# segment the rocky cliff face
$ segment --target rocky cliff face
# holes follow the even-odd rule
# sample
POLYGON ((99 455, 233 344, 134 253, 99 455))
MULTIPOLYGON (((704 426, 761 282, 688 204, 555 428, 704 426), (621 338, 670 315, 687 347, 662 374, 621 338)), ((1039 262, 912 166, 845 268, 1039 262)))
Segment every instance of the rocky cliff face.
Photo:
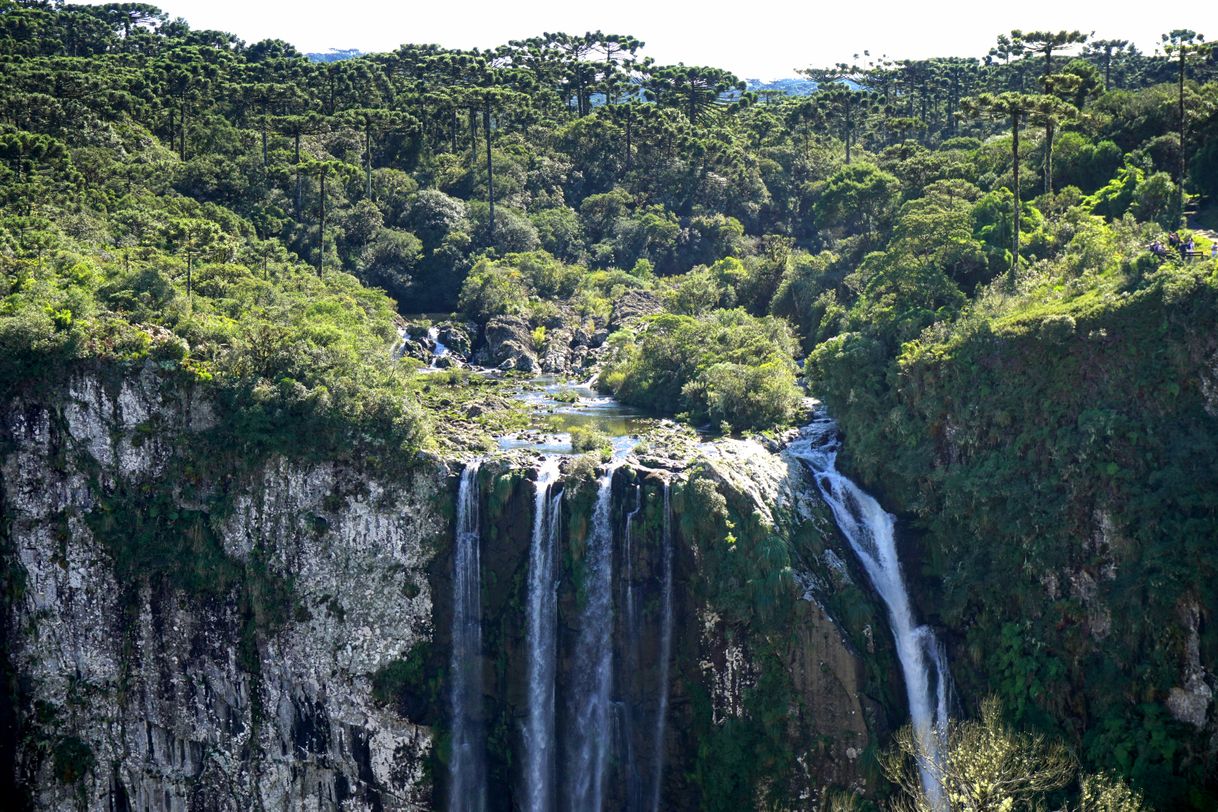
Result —
MULTIPOLYGON (((206 402, 146 371, 109 386, 96 377, 77 377, 65 392, 13 399, 0 416, 4 456, 0 479, 5 574, 4 667, 14 701, 0 711, 11 746, 2 752, 28 806, 51 809, 422 809, 444 803, 446 686, 450 640, 454 472, 439 461, 424 461, 395 479, 354 465, 283 457, 203 466, 217 424, 206 402)), ((614 702, 621 715, 608 784, 610 806, 627 807, 643 796, 661 755, 664 808, 722 807, 774 798, 811 804, 830 786, 867 790, 865 754, 900 705, 888 639, 874 602, 861 588, 801 467, 756 443, 727 441, 678 459, 626 465, 613 480, 614 702), (667 724, 657 741, 655 715, 661 681, 664 490, 670 488, 673 589, 667 724), (780 539, 787 556, 750 577, 773 578, 773 608, 756 609, 751 585, 726 568, 765 557, 767 539, 780 539)), ((525 710, 523 609, 534 496, 527 459, 489 465, 482 474, 484 675, 493 807, 513 809, 519 780, 519 728, 525 710)), ((594 490, 587 473, 564 472, 558 691, 569 692, 582 595, 579 587, 594 490)))
MULTIPOLYGON (((207 405, 144 374, 109 389, 94 378, 77 378, 65 393, 10 402, 3 414, 2 508, 11 586, 6 623, 7 657, 17 690, 16 771, 34 806, 41 808, 140 809, 352 808, 422 808, 431 788, 423 767, 433 744, 429 727, 373 701, 372 678, 431 638, 432 595, 426 569, 448 520, 436 508, 445 482, 438 474, 420 473, 406 482, 378 482, 339 465, 271 459, 240 476, 191 486, 164 480, 177 452, 213 428, 207 405), (119 491, 173 493, 153 509, 176 505, 182 516, 165 524, 166 532, 213 536, 223 568, 199 576, 217 581, 183 588, 173 578, 123 571, 97 520, 119 491), (202 518, 205 530, 186 520, 223 493, 228 509, 202 518)), ((168 566, 187 569, 198 564, 187 557, 168 566)), ((113 525, 120 534, 131 517, 116 516, 113 525)))

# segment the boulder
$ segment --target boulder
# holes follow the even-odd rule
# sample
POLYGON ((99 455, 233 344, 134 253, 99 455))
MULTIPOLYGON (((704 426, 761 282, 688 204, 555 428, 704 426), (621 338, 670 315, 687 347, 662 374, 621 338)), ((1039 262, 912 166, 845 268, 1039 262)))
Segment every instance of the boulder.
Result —
POLYGON ((515 370, 535 374, 542 370, 533 346, 532 330, 525 319, 515 316, 499 316, 491 319, 485 327, 485 345, 479 354, 479 359, 483 365, 504 370, 515 370))

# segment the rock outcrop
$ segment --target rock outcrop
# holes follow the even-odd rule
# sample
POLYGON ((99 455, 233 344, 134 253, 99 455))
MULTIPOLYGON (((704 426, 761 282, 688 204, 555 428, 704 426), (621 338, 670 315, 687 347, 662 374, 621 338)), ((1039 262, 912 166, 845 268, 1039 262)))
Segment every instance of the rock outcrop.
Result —
POLYGON ((0 417, 0 434, 6 449, 0 476, 6 556, 23 587, 6 598, 7 661, 20 686, 14 759, 29 803, 38 808, 138 809, 143 810, 286 808, 419 809, 429 804, 430 787, 423 768, 433 745, 429 720, 413 719, 373 700, 372 680, 431 640, 432 593, 427 574, 434 540, 447 526, 435 507, 445 496, 441 470, 419 472, 401 482, 379 481, 333 463, 304 464, 277 457, 227 481, 164 481, 177 449, 200 440, 214 422, 208 404, 145 373, 111 388, 84 376, 53 398, 30 397, 9 402, 0 417), (120 538, 150 520, 119 493, 173 494, 148 509, 198 517, 198 522, 171 519, 159 526, 190 537, 181 546, 199 556, 152 563, 149 577, 118 562, 135 551, 116 548, 105 527, 120 538))
POLYGON ((477 360, 481 365, 506 370, 514 370, 536 375, 541 369, 534 346, 531 327, 526 319, 516 316, 498 316, 491 319, 484 328, 484 346, 477 356, 477 360))

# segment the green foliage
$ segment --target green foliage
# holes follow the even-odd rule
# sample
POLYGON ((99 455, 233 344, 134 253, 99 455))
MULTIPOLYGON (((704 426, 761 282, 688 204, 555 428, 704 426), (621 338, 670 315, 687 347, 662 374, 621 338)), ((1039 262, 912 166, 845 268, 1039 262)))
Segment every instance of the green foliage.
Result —
POLYGON ((1180 680, 1181 641, 1161 633, 1180 624, 1180 605, 1211 601, 1216 562, 1208 540, 1218 533, 1214 433, 1198 360, 1213 351, 1213 308, 1218 299, 1218 270, 1211 262, 1146 270, 1136 259, 1146 243, 1139 229, 1080 220, 1062 254, 1015 297, 987 294, 953 325, 929 329, 894 361, 875 338, 853 333, 819 346, 808 361, 809 375, 847 433, 848 464, 865 480, 883 482, 887 503, 908 513, 922 533, 940 621, 964 632, 954 672, 964 693, 997 692, 1011 717, 1023 725, 1083 739, 1085 766, 1126 775, 1156 804, 1208 805, 1212 790, 1187 791, 1186 786, 1205 787, 1203 743, 1163 710, 1168 690, 1180 680), (1064 579, 1094 577, 1095 593, 1079 593, 1064 579), (1112 657, 1117 650, 1141 663, 1137 669, 1122 669, 1112 657), (1078 701, 1086 701, 1091 721, 1078 726, 1078 701), (1146 697, 1134 705, 1117 697, 1146 697), (997 596, 992 584, 1007 584, 997 596))
POLYGON ((783 665, 774 654, 759 658, 760 679, 757 684, 744 690, 744 714, 730 716, 721 725, 709 726, 710 707, 709 698, 695 693, 695 713, 699 726, 706 731, 699 739, 692 778, 701 795, 701 808, 722 812, 784 804, 783 783, 789 776, 794 754, 790 751, 786 733, 790 688, 783 665))
POLYGON ((600 379, 622 401, 654 410, 687 411, 694 420, 725 420, 738 428, 762 428, 789 423, 795 415, 800 401, 793 364, 794 340, 784 322, 773 317, 755 318, 740 310, 716 310, 700 317, 664 315, 648 319, 637 333, 621 332, 613 337, 613 352, 600 379))
POLYGON ((855 163, 842 168, 828 180, 817 201, 814 212, 822 227, 848 234, 874 235, 886 227, 895 213, 899 197, 900 186, 897 178, 869 164, 855 163))
POLYGON ((57 741, 52 751, 52 762, 55 776, 64 784, 74 784, 83 780, 96 766, 96 757, 87 743, 75 736, 66 736, 57 741))
MULTIPOLYGON (((1181 605, 1213 606, 1214 429, 1210 415, 1214 266, 1165 264, 1144 249, 1180 216, 1183 195, 1215 192, 1214 65, 1198 35, 1184 29, 1167 34, 1162 57, 1110 40, 1064 55, 1076 32, 1034 32, 1001 38, 989 60, 927 59, 808 71, 826 82, 812 97, 743 94, 736 76, 713 67, 653 65, 630 36, 549 34, 479 52, 406 45, 393 52, 316 65, 278 40, 249 45, 137 4, 92 5, 0 3, 0 392, 38 392, 85 371, 115 379, 150 372, 168 388, 206 397, 220 426, 204 445, 228 465, 280 453, 405 466, 429 440, 420 400, 445 427, 443 442, 466 443, 521 420, 494 385, 456 372, 417 378, 392 356, 395 311, 526 316, 539 346, 576 320, 586 336, 601 332, 626 291, 652 291, 668 310, 611 337, 602 383, 626 402, 731 429, 786 425, 798 414, 794 335, 809 354, 805 377, 848 432, 844 460, 915 523, 935 619, 953 630, 965 695, 997 692, 1021 723, 1065 730, 1094 763, 1133 777, 1163 805, 1212 801, 1212 757, 1195 736, 1155 712, 1176 675, 1182 643, 1151 632, 1175 627, 1181 605), (1109 639, 1092 639, 1093 607, 1057 576, 1085 572, 1114 618, 1109 639), (1101 513, 1125 546, 1103 555, 1085 543, 1101 513), (1109 651, 1137 654, 1132 673, 1110 667, 1109 651), (1033 199, 1045 167, 1061 191, 1033 199)), ((124 573, 239 594, 251 613, 280 587, 222 555, 204 512, 168 517, 177 498, 127 487, 106 496, 92 516, 124 573)), ((788 552, 747 518, 731 517, 737 528, 712 556, 731 599, 778 618, 788 552)), ((742 809, 760 802, 747 790, 781 773, 776 738, 747 722, 706 746, 700 781, 742 809), (753 748, 765 766, 741 764, 753 748)), ((1212 672, 1216 638, 1202 622, 1201 659, 1212 672)), ((179 460, 185 482, 200 459, 179 460)))
POLYGON ((381 705, 394 705, 401 701, 401 696, 408 691, 416 689, 423 684, 426 673, 425 668, 427 654, 426 647, 416 646, 410 650, 407 657, 392 660, 378 669, 372 676, 372 692, 374 700, 381 705))
POLYGON ((573 426, 570 431, 572 448, 576 453, 591 452, 597 452, 606 457, 611 450, 609 437, 603 432, 591 426, 573 426))
MULTIPOLYGON (((524 253, 514 253, 497 260, 484 257, 478 260, 463 284, 459 304, 462 310, 472 318, 484 321, 498 315, 519 315, 529 312, 530 303, 567 300, 582 297, 582 309, 596 311, 606 286, 613 292, 613 282, 621 278, 621 271, 616 276, 602 272, 590 274, 583 266, 565 264, 543 250, 524 253)), ((629 285, 638 285, 636 279, 625 277, 629 285)))

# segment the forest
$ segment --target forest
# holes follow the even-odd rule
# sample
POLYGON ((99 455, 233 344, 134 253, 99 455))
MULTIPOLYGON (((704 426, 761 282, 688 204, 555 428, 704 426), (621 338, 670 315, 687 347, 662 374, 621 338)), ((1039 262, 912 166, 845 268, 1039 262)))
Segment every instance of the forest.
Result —
MULTIPOLYGON (((0 0, 0 393, 48 391, 85 369, 117 380, 149 368, 213 396, 224 418, 218 455, 357 459, 391 471, 464 441, 435 409, 435 381, 393 353, 403 318, 428 314, 476 325, 521 324, 527 352, 541 358, 566 335, 604 332, 597 387, 623 403, 716 436, 775 435, 801 423, 809 394, 828 406, 844 433, 843 465, 908 524, 922 613, 945 633, 967 722, 960 737, 1016 731, 1062 745, 1090 784, 1048 783, 1001 808, 1212 809, 1218 801, 1214 710, 1169 712, 1184 655, 1212 694, 1218 625, 1218 51, 1194 30, 1163 31, 1155 53, 1078 31, 1006 31, 986 55, 819 65, 814 54, 791 54, 811 92, 751 91, 739 77, 711 66, 658 65, 631 35, 546 33, 489 50, 459 51, 421 44, 331 61, 312 61, 281 39, 247 43, 134 2, 81 6, 38 0, 0 0), (1046 572, 1074 569, 1092 580, 1046 581, 1046 572), (622 300, 644 303, 641 317, 619 321, 622 300), (1090 600, 1098 587, 1111 597, 1098 611, 1090 600)), ((1000 809, 984 797, 955 802, 960 809, 1000 809)))

